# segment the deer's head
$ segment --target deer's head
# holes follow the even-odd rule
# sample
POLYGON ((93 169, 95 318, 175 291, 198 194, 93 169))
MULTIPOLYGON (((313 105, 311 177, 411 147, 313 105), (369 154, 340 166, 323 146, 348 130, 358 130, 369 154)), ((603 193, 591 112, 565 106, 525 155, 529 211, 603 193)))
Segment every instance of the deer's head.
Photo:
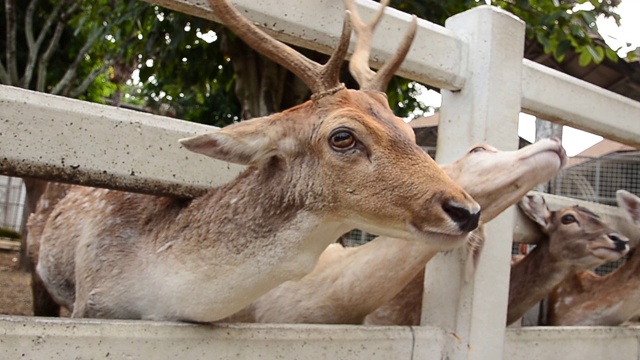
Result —
POLYGON ((628 239, 612 228, 597 215, 588 209, 578 206, 568 207, 555 211, 550 211, 545 203, 544 198, 538 195, 528 195, 518 204, 523 212, 540 226, 543 233, 548 236, 549 247, 551 255, 559 261, 564 261, 571 264, 574 269, 587 269, 596 267, 604 263, 617 260, 626 254, 629 250, 628 239))
POLYGON ((219 18, 250 46, 299 76, 313 92, 310 101, 281 113, 233 124, 213 133, 198 136, 180 141, 188 149, 220 160, 252 166, 267 175, 285 171, 289 180, 283 187, 294 183, 291 196, 322 216, 376 233, 405 238, 430 241, 444 248, 462 245, 468 232, 476 228, 480 211, 478 204, 446 175, 427 154, 416 145, 412 130, 404 121, 393 114, 383 91, 409 49, 417 26, 415 16, 411 27, 397 54, 376 73, 368 65, 371 35, 384 10, 382 6, 371 24, 365 25, 358 16, 352 1, 346 1, 350 10, 347 14, 340 43, 326 65, 317 64, 264 33, 244 18, 225 0, 210 0, 211 6, 219 18), (347 50, 351 32, 351 21, 355 24, 358 40, 350 65, 351 72, 360 85, 360 90, 348 90, 339 81, 339 70, 347 50))
POLYGON ((557 174, 567 159, 565 151, 558 139, 544 139, 515 151, 501 151, 487 144, 474 145, 464 156, 452 163, 442 166, 447 174, 457 181, 482 207, 481 222, 485 223, 491 220, 507 208, 516 203, 534 186, 550 179, 557 174))

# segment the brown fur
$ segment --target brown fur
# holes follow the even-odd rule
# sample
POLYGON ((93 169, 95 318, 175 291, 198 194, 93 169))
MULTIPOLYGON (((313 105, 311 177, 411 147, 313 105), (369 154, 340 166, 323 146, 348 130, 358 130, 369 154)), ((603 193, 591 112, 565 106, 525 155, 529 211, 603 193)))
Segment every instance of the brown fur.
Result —
MULTIPOLYGON (((366 315, 390 300, 414 277, 419 278, 426 262, 441 250, 431 245, 386 237, 378 237, 369 243, 355 248, 344 248, 340 245, 333 245, 323 252, 314 270, 299 281, 289 281, 266 294, 229 321, 274 322, 285 323, 344 323, 355 324, 362 323, 366 315)), ((537 183, 548 179, 558 171, 565 159, 564 151, 557 140, 545 140, 519 151, 501 152, 487 145, 479 146, 454 163, 443 167, 448 174, 454 174, 462 180, 460 184, 470 192, 483 207, 483 220, 487 221, 512 204, 537 183), (501 181, 482 181, 490 172, 502 174, 501 181)), ((419 293, 415 298, 421 299, 422 287, 421 281, 419 293)))
MULTIPOLYGON (((631 319, 640 313, 640 276, 640 252, 636 247, 623 266, 604 276, 599 276, 590 271, 579 271, 564 281, 553 290, 549 297, 548 311, 549 315, 548 321, 549 325, 593 325, 614 326, 619 325, 631 319)), ((618 206, 624 209, 633 223, 640 226, 640 198, 623 190, 619 190, 617 195, 618 199, 618 206)))
POLYGON ((628 240, 590 211, 577 206, 564 208, 556 211, 549 211, 542 197, 535 195, 529 195, 519 204, 524 213, 541 226, 545 236, 539 240, 535 248, 520 261, 512 265, 507 320, 507 325, 515 322, 566 278, 580 270, 594 268, 607 262, 614 261, 625 255, 628 250, 628 240), (564 223, 562 219, 570 216, 576 220, 564 223))

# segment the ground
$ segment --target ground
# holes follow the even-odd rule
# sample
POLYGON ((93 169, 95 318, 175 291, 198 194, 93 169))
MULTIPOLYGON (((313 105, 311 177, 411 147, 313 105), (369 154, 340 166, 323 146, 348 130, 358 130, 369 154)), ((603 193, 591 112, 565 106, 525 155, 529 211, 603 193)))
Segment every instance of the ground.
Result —
POLYGON ((19 315, 32 315, 32 303, 30 286, 31 278, 30 273, 18 270, 18 252, 0 250, 0 314, 19 315))

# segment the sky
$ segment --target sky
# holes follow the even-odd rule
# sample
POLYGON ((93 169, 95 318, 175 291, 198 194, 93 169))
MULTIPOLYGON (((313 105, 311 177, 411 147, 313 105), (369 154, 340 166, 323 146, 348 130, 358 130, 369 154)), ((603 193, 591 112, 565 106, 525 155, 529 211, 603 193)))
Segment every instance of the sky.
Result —
MULTIPOLYGON (((598 19, 597 23, 599 30, 605 41, 612 49, 616 50, 620 48, 619 55, 625 55, 627 52, 640 46, 640 0, 623 0, 616 10, 621 16, 621 26, 618 28, 614 21, 609 19, 598 19), (627 47, 627 43, 632 44, 627 47)), ((602 137, 569 127, 565 126, 563 130, 563 145, 569 156, 575 155, 602 140, 602 137)), ((535 117, 527 114, 521 113, 519 121, 519 135, 529 141, 535 140, 535 117)), ((441 103, 440 94, 434 91, 427 91, 423 96, 423 102, 427 105, 439 107, 441 103)))

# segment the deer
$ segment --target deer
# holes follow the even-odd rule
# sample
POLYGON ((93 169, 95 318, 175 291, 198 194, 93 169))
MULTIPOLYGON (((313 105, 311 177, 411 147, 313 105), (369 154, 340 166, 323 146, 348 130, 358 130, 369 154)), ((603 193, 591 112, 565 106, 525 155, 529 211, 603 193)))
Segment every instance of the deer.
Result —
MULTIPOLYGON (((321 255, 316 267, 302 279, 285 282, 256 300, 250 306, 224 321, 233 322, 350 324, 362 324, 370 313, 386 304, 409 283, 422 276, 427 262, 441 250, 428 244, 408 241, 396 238, 380 236, 368 243, 357 247, 346 248, 339 244, 331 244, 321 255)), ((553 177, 566 161, 566 155, 558 139, 545 139, 516 151, 499 151, 490 145, 482 144, 474 146, 462 157, 453 163, 442 166, 443 170, 467 191, 482 207, 481 222, 487 222, 515 203, 534 186, 553 177)), ((422 300, 422 282, 420 282, 420 291, 416 299, 422 300)))
MULTIPOLYGON (((589 325, 616 326, 628 321, 640 314, 640 276, 640 251, 634 247, 625 263, 614 271, 604 276, 600 276, 591 271, 581 271, 576 273, 557 286, 549 295, 548 306, 548 319, 546 325, 589 325)), ((625 190, 617 190, 616 195, 618 205, 626 215, 636 226, 640 224, 640 198, 625 190)))
POLYGON ((60 307, 52 298, 48 292, 44 283, 35 269, 37 264, 40 244, 39 240, 49 217, 59 202, 64 199, 73 185, 53 182, 46 182, 44 191, 36 204, 35 211, 28 216, 27 227, 28 231, 26 240, 27 248, 26 254, 31 266, 29 268, 34 269, 31 273, 31 285, 34 315, 39 316, 43 316, 56 317, 60 316, 60 307))
POLYGON ((329 61, 321 66, 263 32, 239 13, 227 0, 211 0, 209 4, 219 19, 251 47, 296 74, 312 90, 311 100, 282 112, 229 125, 221 129, 180 140, 184 149, 219 160, 248 166, 236 179, 191 200, 74 186, 49 214, 39 239, 36 271, 53 299, 77 317, 214 322, 233 314, 286 280, 298 279, 312 270, 324 249, 342 234, 354 228, 428 244, 443 251, 464 245, 480 219, 480 206, 417 145, 411 127, 392 113, 383 90, 405 57, 418 27, 415 15, 397 53, 376 72, 369 68, 370 36, 359 36, 349 67, 361 89, 347 89, 339 80, 339 70, 346 53, 351 36, 350 14, 346 13, 341 39, 329 61))
POLYGON ((580 270, 593 269, 605 263, 620 260, 629 250, 628 239, 590 210, 580 206, 571 206, 550 212, 542 196, 535 194, 525 196, 519 204, 521 211, 538 225, 544 235, 537 243, 534 249, 511 267, 511 273, 507 319, 507 325, 514 323, 552 291, 555 287, 580 270))
MULTIPOLYGON (((518 202, 518 208, 541 227, 542 234, 535 249, 512 265, 511 271, 507 323, 512 324, 543 298, 564 278, 581 268, 593 268, 610 261, 614 261, 625 255, 628 250, 628 239, 616 232, 589 210, 581 207, 569 207, 554 211, 549 210, 542 196, 530 193, 518 202)), ((420 272, 409 284, 388 303, 366 317, 365 323, 371 325, 419 325, 421 316, 424 272, 420 272)))

